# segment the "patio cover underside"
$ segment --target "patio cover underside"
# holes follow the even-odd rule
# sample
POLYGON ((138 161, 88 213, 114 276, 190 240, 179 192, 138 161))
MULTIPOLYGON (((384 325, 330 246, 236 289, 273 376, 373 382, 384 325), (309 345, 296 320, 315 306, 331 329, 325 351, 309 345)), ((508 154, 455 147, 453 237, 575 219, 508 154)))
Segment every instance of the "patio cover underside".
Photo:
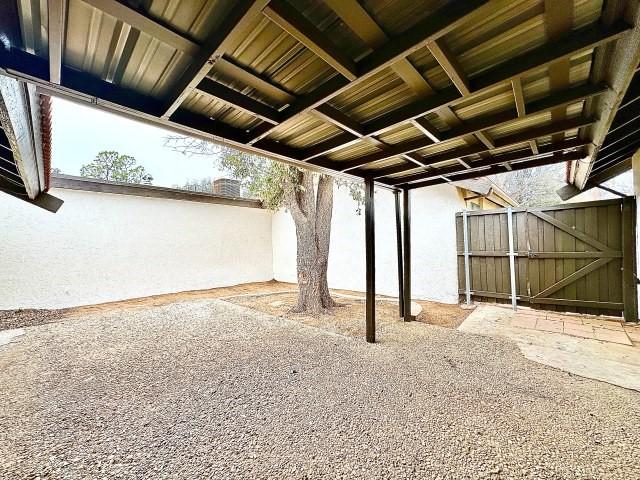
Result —
POLYGON ((380 185, 408 189, 559 162, 572 162, 568 177, 580 190, 586 186, 593 166, 610 168, 625 161, 638 143, 630 127, 620 132, 625 148, 598 165, 599 153, 640 61, 640 35, 637 27, 639 1, 565 0, 421 0, 257 0, 253 1, 213 0, 52 0, 45 2, 10 0, 0 3, 0 68, 5 74, 37 84, 40 92, 63 96, 178 131, 317 170, 373 179, 380 185))

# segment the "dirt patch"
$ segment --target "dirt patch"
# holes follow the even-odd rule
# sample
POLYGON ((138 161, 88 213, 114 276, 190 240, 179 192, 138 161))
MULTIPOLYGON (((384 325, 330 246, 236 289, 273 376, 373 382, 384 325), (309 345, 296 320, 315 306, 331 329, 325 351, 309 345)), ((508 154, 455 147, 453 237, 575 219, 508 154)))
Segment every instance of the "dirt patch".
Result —
POLYGON ((426 323, 455 329, 466 319, 471 312, 471 310, 466 310, 461 308, 457 305, 445 304, 428 301, 415 301, 422 306, 423 310, 417 318, 418 321, 426 323))
MULTIPOLYGON (((333 297, 341 304, 327 314, 314 315, 294 313, 293 309, 296 304, 297 297, 296 293, 276 293, 268 295, 244 296, 226 298, 227 301, 273 315, 297 321, 304 324, 322 328, 333 332, 356 337, 362 337, 365 333, 365 301, 337 296, 333 297)), ((446 305, 433 302, 418 302, 423 306, 423 310, 416 320, 427 323, 456 329, 469 313, 455 305, 446 305)), ((378 329, 388 324, 400 322, 397 303, 381 298, 376 301, 376 324, 378 329)), ((351 295, 359 295, 355 292, 340 291, 341 293, 351 295)))

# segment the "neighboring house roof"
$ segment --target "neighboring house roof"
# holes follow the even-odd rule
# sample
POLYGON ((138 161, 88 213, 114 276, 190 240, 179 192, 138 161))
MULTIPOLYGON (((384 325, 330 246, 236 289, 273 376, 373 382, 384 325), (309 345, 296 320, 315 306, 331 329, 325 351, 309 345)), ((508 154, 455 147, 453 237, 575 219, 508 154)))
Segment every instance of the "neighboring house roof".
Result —
POLYGON ((456 187, 465 189, 473 192, 482 197, 492 197, 489 199, 502 206, 518 206, 518 203, 496 184, 487 177, 483 177, 479 178, 463 180, 451 183, 456 187))
POLYGON ((51 107, 49 97, 38 94, 35 87, 8 77, 0 77, 0 191, 54 212, 61 206, 62 201, 46 193, 49 183, 51 160, 51 107))

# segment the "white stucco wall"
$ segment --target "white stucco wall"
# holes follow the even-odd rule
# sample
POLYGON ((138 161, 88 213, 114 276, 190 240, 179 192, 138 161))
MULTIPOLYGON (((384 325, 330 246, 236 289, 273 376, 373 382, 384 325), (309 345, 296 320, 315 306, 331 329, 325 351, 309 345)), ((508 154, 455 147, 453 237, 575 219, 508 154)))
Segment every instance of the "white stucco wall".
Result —
MULTIPOLYGON (((454 213, 463 209, 463 204, 455 188, 446 184, 412 191, 412 297, 456 304, 458 300, 457 287, 456 247, 454 213)), ((356 215, 356 205, 345 188, 336 187, 335 194, 328 276, 330 288, 365 291, 364 215, 356 215)), ((378 293, 397 296, 397 264, 394 196, 387 189, 377 189, 375 197, 376 255, 376 289, 378 293)), ((282 211, 275 213, 273 220, 273 243, 274 277, 277 281, 296 282, 296 243, 294 223, 289 213, 282 211)))
POLYGON ((164 199, 57 189, 50 192, 66 201, 58 213, 52 214, 6 195, 0 196, 0 309, 25 308, 59 308, 174 292, 232 285, 273 279, 271 212, 261 209, 164 199))

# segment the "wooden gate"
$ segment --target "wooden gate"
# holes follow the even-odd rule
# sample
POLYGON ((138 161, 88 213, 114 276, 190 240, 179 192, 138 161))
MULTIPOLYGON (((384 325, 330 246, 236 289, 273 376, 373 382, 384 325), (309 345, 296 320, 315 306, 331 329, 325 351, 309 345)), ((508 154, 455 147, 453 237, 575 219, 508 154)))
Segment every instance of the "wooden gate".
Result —
POLYGON ((517 302, 543 309, 584 313, 621 315, 623 311, 626 321, 637 321, 637 307, 635 261, 635 201, 631 198, 570 204, 539 208, 519 208, 456 213, 458 261, 459 294, 479 301, 502 302, 512 301, 511 292, 514 283, 517 302), (512 237, 511 256, 509 242, 510 232, 512 237))

